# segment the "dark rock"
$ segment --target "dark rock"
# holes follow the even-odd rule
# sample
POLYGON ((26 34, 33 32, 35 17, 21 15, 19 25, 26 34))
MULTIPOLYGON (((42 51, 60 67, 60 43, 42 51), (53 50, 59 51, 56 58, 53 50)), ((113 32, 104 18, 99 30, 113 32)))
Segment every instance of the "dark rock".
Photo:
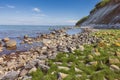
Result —
POLYGON ((48 72, 47 71, 51 68, 49 66, 42 64, 38 64, 38 65, 42 71, 48 72))

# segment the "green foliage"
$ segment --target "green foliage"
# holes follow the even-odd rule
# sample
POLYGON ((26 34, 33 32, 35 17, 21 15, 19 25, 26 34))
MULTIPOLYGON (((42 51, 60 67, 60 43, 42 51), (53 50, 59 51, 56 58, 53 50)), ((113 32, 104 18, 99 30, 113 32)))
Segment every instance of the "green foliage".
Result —
POLYGON ((91 10, 90 13, 91 14, 96 11, 96 10, 105 6, 111 1, 109 0, 102 0, 102 1, 96 4, 94 9, 91 10))
POLYGON ((86 16, 84 17, 77 22, 76 25, 77 26, 78 26, 82 23, 88 19, 88 16, 86 16))
POLYGON ((42 71, 39 69, 38 68, 36 72, 32 72, 31 74, 32 78, 32 80, 43 80, 43 75, 44 75, 42 71))

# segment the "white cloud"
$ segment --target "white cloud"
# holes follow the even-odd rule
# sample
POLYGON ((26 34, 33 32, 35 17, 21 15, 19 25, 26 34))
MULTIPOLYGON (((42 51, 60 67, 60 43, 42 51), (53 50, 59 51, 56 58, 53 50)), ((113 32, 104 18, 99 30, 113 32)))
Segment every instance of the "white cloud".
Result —
POLYGON ((33 11, 38 12, 42 11, 38 8, 33 8, 33 11))
POLYGON ((11 5, 7 5, 8 8, 15 8, 15 6, 11 5))

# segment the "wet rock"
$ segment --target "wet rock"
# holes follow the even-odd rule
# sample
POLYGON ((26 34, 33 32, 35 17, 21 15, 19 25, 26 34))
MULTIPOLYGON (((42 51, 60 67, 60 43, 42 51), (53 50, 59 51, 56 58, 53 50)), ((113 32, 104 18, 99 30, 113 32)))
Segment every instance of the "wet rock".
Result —
POLYGON ((15 40, 11 40, 5 43, 6 48, 12 48, 16 47, 17 43, 15 40))
POLYGON ((19 73, 15 71, 11 71, 7 73, 2 79, 3 80, 14 80, 18 78, 18 75, 19 73))
POLYGON ((120 71, 120 68, 116 65, 110 65, 110 69, 116 71, 120 71))
POLYGON ((4 42, 8 42, 10 39, 7 37, 2 40, 4 42))
POLYGON ((28 39, 29 36, 28 35, 24 35, 24 39, 28 39))

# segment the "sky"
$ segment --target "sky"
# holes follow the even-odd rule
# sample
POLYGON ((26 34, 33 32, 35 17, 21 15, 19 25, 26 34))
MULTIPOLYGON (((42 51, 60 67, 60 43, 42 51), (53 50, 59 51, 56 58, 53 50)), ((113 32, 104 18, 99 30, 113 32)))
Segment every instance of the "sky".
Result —
POLYGON ((99 2, 101 0, 0 0, 0 25, 73 25, 81 18, 85 16, 89 15, 90 10, 94 8, 95 4, 99 2))

